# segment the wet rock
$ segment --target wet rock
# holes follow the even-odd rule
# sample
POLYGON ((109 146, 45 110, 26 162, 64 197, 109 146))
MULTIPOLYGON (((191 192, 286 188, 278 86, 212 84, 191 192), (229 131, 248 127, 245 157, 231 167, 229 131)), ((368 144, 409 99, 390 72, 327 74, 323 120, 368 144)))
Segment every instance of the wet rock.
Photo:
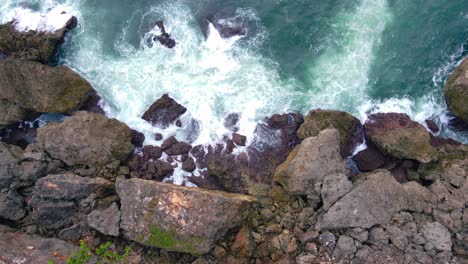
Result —
POLYGON ((69 114, 79 109, 84 102, 89 98, 93 90, 90 84, 76 73, 65 66, 55 67, 51 67, 33 62, 28 62, 9 60, 0 60, 0 77, 3 81, 0 84, 0 98, 19 105, 24 108, 38 112, 65 113, 69 114))
POLYGON ((165 176, 173 172, 174 170, 174 169, 170 163, 161 160, 157 160, 155 163, 156 168, 158 176, 161 176, 159 177, 165 176))
POLYGON ((372 144, 368 143, 368 147, 362 151, 361 151, 351 158, 356 162, 356 166, 357 165, 359 170, 363 172, 369 172, 383 167, 385 163, 385 156, 372 144))
POLYGON ((175 144, 179 142, 178 141, 174 136, 170 136, 172 137, 167 138, 163 143, 161 146, 162 150, 166 150, 170 148, 175 144))
POLYGON ((132 149, 131 138, 131 130, 124 124, 114 119, 110 119, 102 115, 98 114, 83 112, 78 112, 61 123, 50 123, 38 130, 37 142, 52 158, 60 160, 70 166, 82 164, 85 165, 105 165, 117 160, 125 160, 132 149))
POLYGON ((94 210, 89 214, 87 216, 87 221, 89 226, 97 230, 101 233, 105 235, 114 236, 119 236, 120 219, 121 215, 120 211, 116 204, 112 203, 108 208, 102 209, 98 209, 94 210))
POLYGON ((143 149, 143 161, 156 160, 162 157, 162 150, 160 147, 154 146, 144 146, 143 149))
POLYGON ((332 174, 347 174, 346 164, 340 156, 339 147, 338 131, 334 129, 327 129, 320 132, 318 136, 306 138, 300 145, 293 150, 286 161, 277 168, 274 180, 284 188, 289 194, 296 195, 302 195, 313 194, 315 191, 315 186, 321 184, 326 176, 332 174))
POLYGON ((20 32, 15 29, 14 22, 11 22, 0 26, 0 52, 11 59, 15 59, 27 61, 33 61, 45 64, 49 64, 56 58, 59 47, 63 42, 67 31, 75 27, 77 23, 76 17, 73 17, 67 22, 65 27, 52 33, 48 32, 37 32, 32 30, 27 32, 20 32))
POLYGON ((187 154, 188 154, 192 147, 190 144, 183 142, 177 142, 173 144, 168 148, 163 151, 167 154, 167 155, 172 156, 187 154))
POLYGON ((247 34, 247 30, 245 24, 242 22, 233 23, 237 21, 228 21, 230 20, 228 19, 221 19, 215 16, 213 17, 208 17, 207 19, 219 33, 222 38, 230 38, 236 36, 244 36, 247 34))
POLYGON ((344 196, 331 207, 325 214, 320 217, 316 226, 318 230, 336 229, 354 227, 369 228, 377 224, 385 224, 389 222, 393 214, 408 206, 407 197, 402 187, 393 177, 388 171, 381 170, 375 172, 362 175, 359 182, 355 183, 353 190, 344 196), (372 199, 367 198, 372 196, 372 199))
POLYGON ((166 94, 165 94, 149 107, 149 109, 143 114, 142 118, 150 123, 151 125, 160 127, 165 128, 177 120, 180 116, 186 112, 186 108, 179 104, 173 99, 166 94))
POLYGON ((340 151, 343 158, 351 155, 356 146, 363 142, 363 131, 361 122, 353 116, 345 112, 330 110, 324 110, 318 109, 310 111, 306 117, 304 122, 297 132, 299 138, 304 139, 308 137, 315 137, 323 130, 333 128, 337 129, 339 133, 340 147, 340 151))
POLYGON ((193 158, 189 157, 182 163, 182 169, 185 171, 189 172, 193 172, 196 168, 196 164, 193 158))
POLYGON ((163 135, 160 133, 156 133, 154 137, 155 140, 158 141, 162 140, 163 139, 163 135))
POLYGON ((94 193, 99 197, 103 197, 112 193, 113 187, 111 183, 101 178, 86 178, 71 174, 60 174, 58 175, 52 175, 42 178, 37 181, 33 192, 32 205, 32 218, 35 223, 48 228, 56 229, 72 224, 78 212, 78 205, 76 203, 94 193))
POLYGON ((452 113, 458 117, 464 120, 464 122, 468 123, 468 107, 466 103, 468 99, 468 59, 465 59, 449 77, 446 82, 444 90, 448 108, 452 113))
POLYGON ((227 115, 224 121, 224 125, 229 131, 236 132, 239 130, 239 126, 240 114, 238 113, 231 113, 227 115))
POLYGON ((450 251, 452 247, 452 244, 450 232, 444 226, 437 222, 431 222, 433 223, 428 223, 424 225, 421 232, 428 243, 431 243, 437 250, 442 251, 450 251))
POLYGON ((135 130, 131 130, 131 140, 132 144, 136 147, 142 147, 145 140, 145 138, 144 134, 139 132, 135 130))
POLYGON ((323 182, 321 193, 323 202, 323 209, 327 210, 340 198, 350 191, 351 191, 353 184, 349 181, 347 176, 343 174, 331 174, 326 176, 323 182))
POLYGON ((209 252, 213 247, 215 242, 229 229, 239 225, 243 220, 250 203, 254 201, 252 197, 206 190, 198 188, 191 188, 137 179, 132 179, 117 182, 117 192, 121 200, 121 228, 127 238, 148 246, 163 248, 169 251, 185 252, 195 255, 199 255, 209 252))
POLYGON ((247 138, 244 136, 237 133, 233 133, 232 136, 232 141, 238 146, 245 146, 245 145, 247 138))
POLYGON ((436 123, 432 120, 427 119, 426 121, 425 119, 425 122, 429 130, 433 133, 438 133, 440 130, 436 123))
POLYGON ((163 21, 157 21, 155 24, 157 25, 161 32, 161 35, 154 37, 154 41, 159 41, 160 44, 166 47, 171 49, 175 47, 176 43, 174 39, 172 39, 168 33, 166 31, 164 26, 163 21))
POLYGON ((371 115, 364 125, 367 138, 383 153, 399 159, 411 159, 425 163, 435 160, 435 150, 430 143, 430 135, 424 127, 418 123, 411 120, 410 117, 405 114, 393 113, 380 113, 371 115))
POLYGON ((0 249, 1 253, 0 260, 3 263, 47 263, 51 261, 58 264, 60 263, 64 264, 67 258, 71 253, 73 251, 78 252, 79 248, 55 238, 46 238, 35 235, 29 235, 24 233, 17 232, 13 233, 1 233, 0 238, 0 249), (56 254, 51 255, 54 251, 56 254))

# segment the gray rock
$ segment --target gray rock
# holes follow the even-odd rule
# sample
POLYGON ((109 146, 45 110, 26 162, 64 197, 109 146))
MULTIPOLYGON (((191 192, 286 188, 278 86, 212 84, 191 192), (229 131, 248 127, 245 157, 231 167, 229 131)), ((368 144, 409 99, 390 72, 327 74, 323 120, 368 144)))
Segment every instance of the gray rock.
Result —
POLYGON ((23 199, 16 191, 12 190, 13 191, 0 192, 0 218, 16 221, 22 219, 26 215, 26 211, 23 199))
POLYGON ((93 91, 91 85, 79 75, 65 66, 55 67, 51 67, 34 62, 18 61, 9 59, 5 60, 0 60, 0 78, 2 81, 0 84, 0 98, 19 105, 23 108, 38 112, 67 113, 69 114, 79 109, 84 102, 89 98, 93 91))
POLYGON ((370 233, 366 230, 358 227, 359 228, 354 228, 349 231, 348 234, 348 235, 361 242, 368 240, 369 234, 370 233))
POLYGON ((437 250, 442 251, 450 251, 452 247, 452 244, 450 232, 444 226, 437 222, 432 222, 434 223, 428 223, 424 226, 422 227, 422 231, 421 231, 425 239, 434 246, 437 250))
POLYGON ((335 250, 333 254, 337 259, 341 259, 341 258, 349 256, 355 253, 357 249, 355 246, 354 241, 351 237, 345 235, 341 235, 338 240, 335 250))
POLYGON ((0 263, 48 263, 51 259, 55 264, 65 263, 66 261, 62 258, 70 255, 72 251, 78 252, 79 248, 58 239, 52 238, 45 238, 35 235, 30 235, 18 232, 14 233, 0 233, 0 250, 1 254, 0 259, 0 263), (55 257, 50 254, 54 252, 58 253, 55 257))
POLYGON ((121 222, 120 226, 127 238, 148 246, 163 248, 170 251, 186 252, 195 255, 199 255, 209 252, 217 240, 224 235, 226 231, 242 223, 250 203, 256 200, 249 196, 206 190, 199 188, 191 188, 138 179, 117 181, 117 192, 121 200, 121 222))
POLYGON ((66 241, 77 242, 81 238, 82 230, 80 226, 78 225, 73 225, 73 226, 63 229, 59 232, 59 238, 66 241))
POLYGON ((19 167, 21 160, 23 152, 19 147, 14 146, 10 145, 0 142, 0 191, 5 188, 9 188, 10 186, 18 175, 19 167))
POLYGON ((456 188, 445 182, 438 180, 436 180, 433 184, 429 186, 429 190, 437 197, 437 208, 441 210, 448 212, 456 209, 460 209, 464 208, 465 204, 465 200, 463 194, 456 188))
POLYGON ((115 119, 110 119, 103 115, 85 112, 79 112, 61 123, 50 123, 38 130, 37 142, 52 158, 60 160, 70 166, 81 164, 91 166, 102 166, 110 163, 116 160, 125 160, 132 149, 131 138, 131 131, 129 127, 115 119))
POLYGON ((309 230, 302 234, 299 238, 300 242, 304 244, 311 241, 315 240, 319 235, 319 233, 317 231, 313 230, 309 230))
POLYGON ((331 174, 326 176, 323 183, 321 192, 323 203, 323 209, 327 210, 340 198, 350 191, 351 191, 353 184, 349 181, 347 176, 343 174, 331 174))
POLYGON ((346 165, 340 155, 340 148, 338 135, 338 131, 334 129, 327 129, 322 131, 315 137, 306 138, 303 142, 292 151, 287 160, 278 167, 275 173, 274 181, 280 184, 289 194, 296 195, 301 195, 314 194, 315 186, 321 184, 327 175, 340 173, 345 175, 347 171, 346 165))
POLYGON ((87 217, 88 225, 97 230, 103 234, 113 236, 119 236, 120 220, 121 214, 119 209, 115 203, 103 210, 95 210, 90 213, 87 217))
POLYGON ((390 220, 393 214, 407 207, 407 198, 403 189, 401 186, 387 170, 380 170, 372 173, 364 174, 353 190, 344 196, 329 209, 330 210, 320 217, 316 225, 317 230, 335 229, 355 227, 369 228, 377 224, 387 224, 390 220))
POLYGON ((334 247, 336 242, 336 238, 334 234, 330 232, 327 231, 320 234, 319 239, 319 243, 323 246, 331 247, 332 248, 334 247))
POLYGON ((385 229, 389 237, 389 238, 393 245, 402 250, 406 249, 408 245, 408 239, 406 233, 396 226, 392 225, 388 225, 385 229))
POLYGON ((437 205, 437 197, 426 188, 420 185, 419 183, 413 181, 403 184, 403 188, 406 194, 408 201, 408 210, 421 213, 421 212, 430 213, 432 209, 437 205))
POLYGON ((380 227, 375 227, 371 229, 369 233, 369 239, 372 241, 380 243, 388 244, 388 241, 389 237, 386 231, 380 227))
POLYGON ((67 201, 48 201, 40 200, 34 202, 33 208, 32 217, 33 222, 41 226, 52 229, 57 229, 65 227, 71 225, 76 217, 78 213, 78 208, 75 202, 67 201))

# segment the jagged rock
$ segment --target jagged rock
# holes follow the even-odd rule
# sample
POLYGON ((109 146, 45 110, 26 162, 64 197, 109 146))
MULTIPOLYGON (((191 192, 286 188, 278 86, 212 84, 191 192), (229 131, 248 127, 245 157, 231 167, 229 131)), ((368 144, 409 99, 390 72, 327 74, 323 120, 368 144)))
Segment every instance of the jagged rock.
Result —
POLYGON ((422 227, 421 233, 422 233, 427 242, 432 244, 437 250, 442 251, 450 251, 452 247, 452 244, 450 232, 444 226, 437 222, 431 222, 433 223, 428 223, 422 227))
POLYGON ((90 178, 82 177, 72 174, 59 174, 57 175, 52 175, 39 179, 36 183, 32 200, 32 218, 35 223, 45 227, 55 229, 67 226, 72 223, 78 212, 78 202, 87 197, 94 192, 97 197, 104 197, 112 193, 113 189, 113 185, 109 182, 101 178, 90 178))
POLYGON ((377 224, 385 224, 389 222, 393 214, 409 206, 406 195, 401 185, 393 177, 387 170, 380 170, 372 173, 363 174, 352 190, 338 201, 323 215, 319 219, 316 226, 317 230, 337 229, 355 227, 369 228, 377 224))
POLYGON ((143 114, 142 118, 147 121, 151 124, 155 126, 159 126, 163 128, 168 127, 172 123, 176 121, 180 116, 186 112, 186 108, 179 104, 173 99, 166 94, 165 94, 149 107, 149 109, 143 114))
POLYGON ((95 165, 100 166, 108 164, 116 160, 125 160, 132 149, 131 138, 131 130, 124 124, 114 119, 110 119, 103 115, 84 112, 78 112, 61 123, 50 123, 38 130, 37 142, 52 158, 60 160, 70 166, 82 164, 90 166, 95 165))
POLYGON ((9 58, 27 61, 33 61, 47 64, 54 60, 58 51, 59 47, 63 42, 67 31, 75 27, 77 23, 75 16, 70 18, 70 19, 63 28, 51 33, 49 32, 37 32, 32 30, 25 32, 20 32, 15 29, 14 22, 11 22, 0 26, 0 52, 9 58))
POLYGON ((55 67, 51 67, 34 62, 18 61, 8 59, 6 60, 0 60, 0 78, 2 81, 0 84, 0 99, 4 99, 17 104, 26 109, 33 110, 37 112, 70 113, 79 109, 92 93, 93 89, 87 81, 65 66, 55 67))
POLYGON ((162 151, 160 147, 154 146, 144 146, 143 149, 143 159, 144 161, 148 161, 152 159, 155 160, 159 159, 162 155, 162 151))
POLYGON ((448 212, 454 210, 464 208, 465 203, 468 201, 467 199, 468 193, 467 195, 466 190, 454 188, 454 187, 447 183, 439 180, 436 180, 433 184, 429 186, 429 190, 437 197, 437 202, 436 204, 438 209, 448 212))
POLYGON ((231 19, 224 19, 220 18, 216 15, 212 17, 211 16, 206 19, 213 25, 213 26, 218 32, 222 38, 230 38, 236 36, 245 36, 247 33, 246 24, 245 26, 244 22, 240 23, 238 21, 234 21, 231 19))
POLYGON ((15 103, 2 99, 0 99, 0 129, 11 124, 23 121, 27 116, 27 110, 15 103))
POLYGON ((466 103, 468 100, 468 59, 465 59, 449 77, 445 85, 445 96, 449 110, 455 115, 463 119, 468 124, 468 107, 466 103))
POLYGON ((88 225, 97 230, 103 234, 113 236, 119 236, 120 219, 121 215, 120 211, 116 204, 114 203, 106 209, 102 210, 97 209, 88 214, 87 219, 88 225))
POLYGON ((0 263, 47 263, 51 261, 58 264, 60 263, 64 264, 72 251, 78 252, 79 248, 55 238, 46 238, 35 235, 31 235, 18 232, 12 233, 0 233, 0 263))
POLYGON ((315 193, 316 186, 321 184, 326 176, 332 174, 347 174, 346 164, 340 156, 339 147, 338 131, 334 129, 327 129, 322 131, 315 137, 306 138, 303 142, 292 151, 287 160, 278 167, 275 173, 274 181, 281 185, 285 191, 292 195, 305 195, 315 193))
POLYGON ((255 199, 244 195, 232 194, 195 188, 191 188, 138 179, 117 181, 117 192, 121 200, 121 228, 127 238, 148 246, 163 248, 170 251, 184 252, 199 256, 210 251, 217 239, 223 236, 227 230, 239 225, 243 220, 250 203, 255 199))
POLYGON ((330 174, 324 178, 321 192, 323 203, 323 209, 327 210, 340 198, 350 191, 351 191, 352 187, 351 181, 349 181, 347 176, 343 174, 330 174))
POLYGON ((246 136, 241 135, 237 133, 233 133, 232 136, 232 141, 238 146, 245 146, 247 138, 246 137, 246 136))
POLYGON ((299 138, 304 139, 308 137, 315 137, 323 130, 333 128, 337 129, 339 133, 340 145, 340 150, 343 157, 344 158, 351 155, 356 146, 363 142, 363 131, 361 122, 355 117, 345 112, 332 110, 327 110, 317 109, 309 112, 300 128, 297 132, 299 138))
POLYGON ((401 159, 413 159, 425 163, 432 161, 436 158, 436 152, 430 143, 431 141, 430 133, 420 124, 411 120, 409 116, 405 114, 393 113, 379 113, 370 115, 364 126, 367 138, 382 152, 393 157, 401 159))

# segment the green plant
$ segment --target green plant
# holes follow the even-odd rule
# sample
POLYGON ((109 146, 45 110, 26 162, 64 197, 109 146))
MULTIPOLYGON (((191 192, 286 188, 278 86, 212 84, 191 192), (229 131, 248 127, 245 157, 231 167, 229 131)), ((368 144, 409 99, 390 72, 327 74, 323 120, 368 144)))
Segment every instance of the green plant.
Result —
MULTIPOLYGON (((66 264, 84 264, 89 263, 93 258, 93 252, 96 261, 92 263, 102 264, 121 263, 125 263, 127 258, 130 254, 131 249, 128 247, 126 247, 122 255, 117 252, 111 242, 107 242, 98 246, 94 252, 87 246, 84 241, 80 241, 80 248, 78 252, 72 251, 71 255, 67 260, 66 264)), ((48 264, 54 264, 50 260, 48 264)))

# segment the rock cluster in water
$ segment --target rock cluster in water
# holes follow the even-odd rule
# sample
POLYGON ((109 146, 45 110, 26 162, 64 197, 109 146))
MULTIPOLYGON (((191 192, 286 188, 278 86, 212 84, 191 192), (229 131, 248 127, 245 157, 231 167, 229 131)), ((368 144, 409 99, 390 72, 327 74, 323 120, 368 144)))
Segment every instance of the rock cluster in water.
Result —
MULTIPOLYGON (((4 48, 0 39, 0 52, 9 58, 0 60, 0 122, 2 139, 0 152, 0 262, 11 263, 26 261, 64 263, 79 240, 85 240, 92 248, 109 239, 119 246, 131 245, 131 262, 143 263, 462 263, 468 259, 468 146, 436 136, 404 114, 382 113, 371 115, 365 124, 345 112, 315 109, 305 117, 295 113, 275 115, 259 123, 255 131, 256 139, 248 145, 246 136, 237 133, 238 114, 231 114, 226 119, 225 126, 230 132, 222 143, 209 146, 196 146, 159 134, 154 135, 162 146, 144 146, 145 136, 118 121, 105 116, 96 104, 99 98, 88 83, 68 68, 46 66, 53 55, 35 57, 38 42, 22 42, 14 47, 4 48), (31 132, 28 141, 11 139, 19 135, 26 121, 44 112, 57 112, 68 115, 63 122, 48 124, 31 132), (189 180, 200 188, 194 188, 164 183, 178 168, 192 174, 189 180), (351 157, 354 149, 365 140, 368 147, 351 157)), ((181 117, 187 110, 168 95, 163 95, 143 116, 149 123, 161 127, 182 125, 181 117)), ((447 103, 454 114, 465 120, 466 104, 457 104, 458 97, 466 99, 468 69, 465 61, 448 80, 446 88, 447 103)), ((38 34, 48 46, 51 35, 38 34)), ((24 34, 26 39, 31 33, 12 33, 10 28, 6 35, 24 34)))

